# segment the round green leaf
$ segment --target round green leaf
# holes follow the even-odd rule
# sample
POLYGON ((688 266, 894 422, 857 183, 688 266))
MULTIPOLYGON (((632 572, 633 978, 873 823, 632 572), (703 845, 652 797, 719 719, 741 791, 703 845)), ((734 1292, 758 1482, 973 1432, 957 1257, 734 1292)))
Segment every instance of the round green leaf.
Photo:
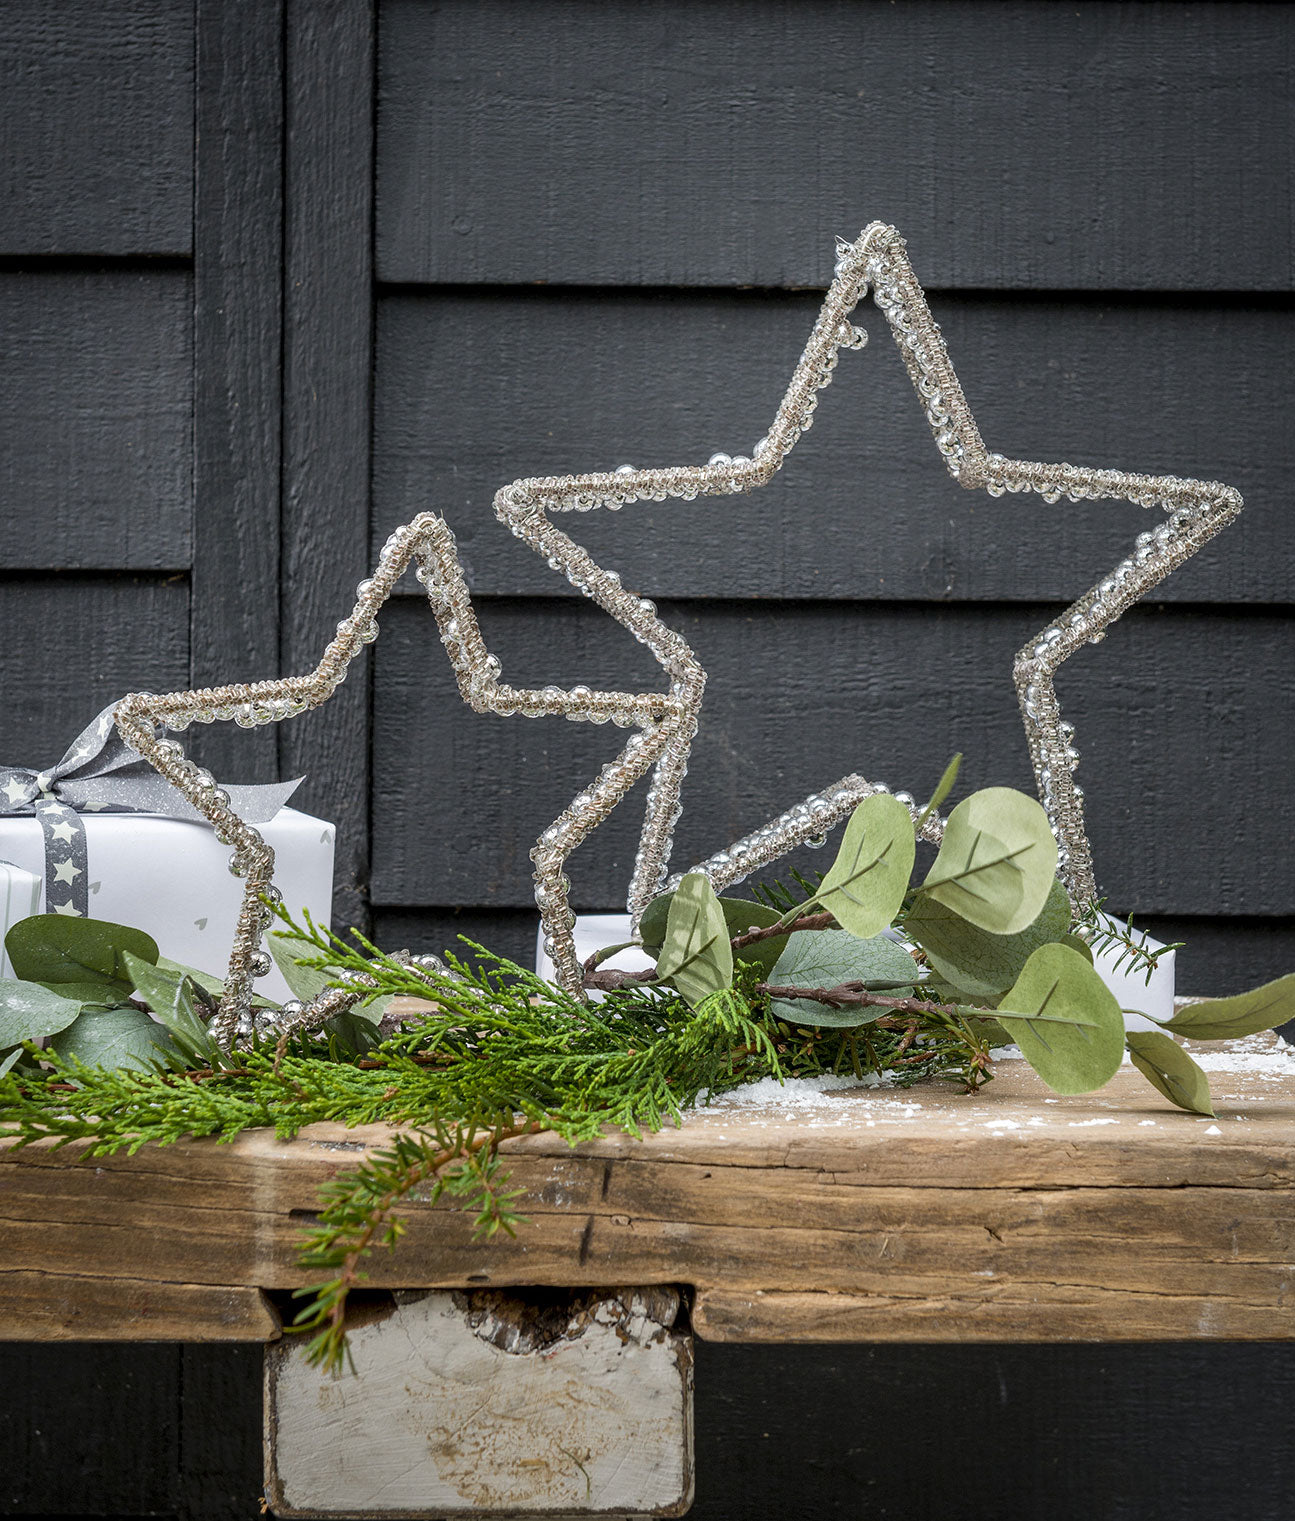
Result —
POLYGON ((919 893, 903 924, 904 932, 923 948, 932 967, 944 980, 972 995, 973 999, 994 997, 1014 984, 1033 951, 1043 944, 1064 941, 1070 924, 1070 903, 1064 886, 1054 878, 1042 911, 1030 926, 1016 934, 1002 935, 983 930, 928 893, 919 893))
POLYGON ((1295 972, 1247 992, 1227 998, 1206 1000, 1178 1009, 1164 1027, 1193 1040, 1226 1040, 1264 1032, 1295 1018, 1295 972))
POLYGON ((999 935, 1017 934, 1030 926, 1043 910, 1056 872, 1058 850, 1046 814, 1037 801, 1013 789, 999 787, 979 790, 959 804, 950 814, 940 849, 920 891, 980 928, 999 935))
POLYGON ((692 872, 682 879, 669 909, 664 940, 657 962, 658 977, 674 985, 685 999, 695 1007, 711 995, 731 987, 733 977, 733 960, 725 916, 708 878, 702 872, 692 872))
POLYGON ((1032 953, 1015 985, 1003 997, 996 1012, 999 1021, 1046 1084, 1058 1094, 1086 1093, 1104 1085, 1120 1066, 1125 1042, 1123 1018, 1118 1001, 1092 967, 1076 951, 1059 944, 1046 944, 1032 953))
POLYGON ((141 931, 107 921, 54 914, 31 916, 12 926, 5 938, 5 947, 17 978, 47 984, 96 984, 127 996, 133 987, 122 957, 125 951, 153 965, 158 961, 158 947, 151 937, 141 931))
POLYGON ((645 952, 654 956, 660 949, 664 940, 670 907, 676 894, 672 891, 654 898, 641 917, 639 925, 639 933, 645 952))
MULTIPOLYGON (((862 982, 872 989, 897 997, 911 996, 916 967, 911 955, 899 944, 883 936, 863 940, 831 930, 794 932, 767 981, 776 986, 828 988, 849 982, 862 982)), ((890 1011, 884 1006, 849 1005, 838 1009, 814 999, 772 999, 771 1012, 778 1018, 793 1024, 838 1027, 852 1027, 869 1023, 890 1011)))
POLYGON ((200 1056, 204 1059, 212 1054, 213 1044, 207 1026, 196 1004, 201 992, 188 974, 177 974, 152 965, 126 953, 125 961, 135 984, 135 991, 149 1006, 152 1012, 171 1034, 186 1057, 192 1060, 200 1056))
POLYGON ((82 1013, 70 1026, 52 1039, 50 1045, 57 1055, 66 1058, 74 1057, 87 1066, 143 1070, 159 1059, 178 1056, 178 1049, 163 1026, 156 1023, 145 1013, 133 1007, 124 1007, 107 1011, 82 1013))
POLYGON ((1125 1037, 1132 1062, 1154 1086, 1177 1106, 1193 1113, 1213 1117, 1214 1111, 1206 1075, 1185 1050, 1168 1035, 1150 1031, 1129 1031, 1125 1037))
MULTIPOLYGON (((779 911, 765 904, 739 898, 721 897, 717 899, 724 916, 730 939, 745 933, 753 928, 766 928, 776 923, 782 916, 779 911)), ((675 896, 672 892, 660 896, 651 903, 640 921, 639 931, 643 949, 654 957, 659 953, 664 936, 670 906, 675 896)), ((755 942, 733 953, 738 961, 758 968, 766 978, 788 941, 785 934, 755 942)))
POLYGON ((890 925, 904 902, 915 857, 914 823, 908 809, 891 795, 882 793, 867 797, 852 814, 835 861, 821 883, 815 901, 832 913, 844 930, 861 939, 870 939, 890 925))
POLYGON ((81 1002, 58 994, 36 983, 0 978, 0 1051, 15 1046, 25 1040, 36 1040, 54 1035, 70 1026, 81 1012, 81 1002))

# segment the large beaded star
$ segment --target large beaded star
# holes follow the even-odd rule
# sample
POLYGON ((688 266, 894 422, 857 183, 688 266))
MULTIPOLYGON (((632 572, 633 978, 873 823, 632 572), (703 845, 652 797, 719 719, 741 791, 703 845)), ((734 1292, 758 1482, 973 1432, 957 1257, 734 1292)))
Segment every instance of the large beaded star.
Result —
MULTIPOLYGON (((565 861, 640 779, 653 772, 627 904, 634 922, 664 886, 683 780, 706 677, 687 642, 660 621, 653 604, 627 589, 549 519, 549 513, 619 508, 633 502, 740 493, 767 484, 813 419, 820 390, 830 384, 840 348, 861 348, 867 339, 849 318, 868 289, 891 327, 949 472, 960 485, 990 493, 1034 491, 1046 500, 1121 499, 1168 513, 1112 572, 1050 624, 1016 656, 1014 675, 1040 798, 1059 842, 1059 871, 1077 908, 1096 895, 1071 727, 1062 721, 1053 681, 1060 664, 1086 642, 1097 642, 1112 622, 1237 515, 1243 503, 1235 490, 1219 483, 1009 459, 986 450, 897 230, 874 222, 851 244, 839 241, 835 276, 772 424, 748 457, 716 454, 707 464, 516 480, 496 493, 494 511, 505 525, 646 646, 670 679, 665 693, 513 688, 502 681, 500 661, 486 650, 447 523, 428 512, 395 530, 315 670, 305 675, 163 695, 131 693, 115 709, 120 734, 209 820, 220 840, 233 846, 231 868, 246 884, 214 1035, 227 1046, 252 1029, 252 981, 270 968, 260 940, 272 919, 273 851, 230 807, 228 795, 161 730, 224 719, 248 726, 287 719, 326 702, 363 646, 377 638, 376 613, 414 560, 465 701, 478 712, 568 719, 635 729, 620 752, 543 833, 532 852, 536 898, 559 983, 580 998, 582 974, 574 946, 565 861)), ((825 831, 881 786, 851 774, 700 865, 719 889, 825 831)), ((363 993, 326 994, 280 1021, 279 1029, 311 1028, 363 993)), ((931 817, 924 826, 928 838, 939 838, 940 821, 931 817)))

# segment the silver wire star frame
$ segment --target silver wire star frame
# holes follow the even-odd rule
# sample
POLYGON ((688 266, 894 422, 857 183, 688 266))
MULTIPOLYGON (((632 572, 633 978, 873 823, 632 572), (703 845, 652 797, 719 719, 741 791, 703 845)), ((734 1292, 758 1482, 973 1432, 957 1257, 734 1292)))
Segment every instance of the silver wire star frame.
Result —
MULTIPOLYGON (((270 969, 260 938, 271 921, 273 851, 234 811, 216 782, 158 730, 228 719, 247 727, 286 719, 326 703, 363 646, 377 638, 376 613, 413 560, 464 698, 475 711, 532 717, 552 716, 635 729, 620 752, 543 833, 532 851, 536 897, 559 983, 574 996, 583 997, 564 867, 567 859, 640 779, 653 772, 627 903, 633 923, 664 887, 681 789, 706 677, 687 643, 658 619, 654 605, 626 588, 548 518, 550 513, 620 508, 635 501, 739 494, 767 484, 813 419, 820 390, 830 384, 840 348, 862 348, 867 337, 849 318, 868 289, 891 327, 951 477, 970 490, 1038 493, 1046 502, 1121 499, 1168 514, 1111 573, 1049 625, 1015 657, 1014 676, 1039 794, 1059 843, 1059 872, 1077 909, 1097 895, 1070 725, 1062 721, 1053 681, 1060 665, 1086 642, 1097 643, 1113 621, 1238 515, 1240 493, 1220 483, 1015 460, 986 450, 897 230, 874 222, 851 244, 838 240, 835 276, 771 427, 749 456, 716 454, 707 464, 516 480, 496 493, 494 512, 509 529, 649 649, 670 680, 665 693, 515 688, 501 681, 501 662, 486 649, 447 523, 428 512, 395 530, 316 669, 307 675, 170 694, 131 693, 115 709, 120 734, 208 819, 222 842, 232 845, 231 870, 246 882, 214 1035, 227 1046, 252 1032, 252 980, 270 969)), ((719 890, 824 832, 879 786, 852 774, 700 865, 719 890)), ((285 1014, 277 1029, 313 1028, 339 1009, 337 992, 285 1014)), ((931 818, 924 832, 938 840, 941 822, 931 818)))

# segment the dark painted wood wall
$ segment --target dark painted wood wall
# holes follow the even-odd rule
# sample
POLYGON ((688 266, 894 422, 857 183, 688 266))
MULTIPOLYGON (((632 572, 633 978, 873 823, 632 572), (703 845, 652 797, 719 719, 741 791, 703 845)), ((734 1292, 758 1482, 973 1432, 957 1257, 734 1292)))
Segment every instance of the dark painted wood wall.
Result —
MULTIPOLYGON (((516 681, 656 681, 639 651, 494 522, 489 498, 513 476, 747 453, 772 414, 831 272, 834 239, 881 217, 903 231, 988 442, 1007 453, 1223 478, 1246 495, 1243 519, 1063 676, 1078 724, 1099 874, 1114 903, 1190 942, 1179 963, 1189 988, 1216 992, 1295 967, 1293 566, 1288 514, 1292 251, 1290 6, 1072 3, 576 3, 572 0, 217 0, 12 0, 0 13, 0 589, 5 758, 52 761, 86 718, 121 690, 257 677, 310 664, 391 525, 431 507, 454 524, 488 635, 516 681)), ((685 632, 712 674, 679 844, 693 858, 851 768, 921 792, 958 747, 973 783, 1029 781, 1008 671, 1022 639, 1117 560, 1148 521, 1138 508, 972 497, 945 477, 880 316, 864 308, 871 347, 843 357, 836 382, 777 482, 754 497, 581 518, 577 534, 685 632)), ((1295 1387, 1285 1349, 699 1349, 699 1515, 1178 1516, 1205 1506, 1239 1518, 1287 1514, 1284 1409, 1295 1387), (974 1476, 921 1434, 928 1409, 992 1455, 974 1476)), ((473 717, 462 706, 412 579, 382 618, 383 638, 327 711, 271 733, 201 733, 203 757, 231 778, 307 773, 304 804, 340 820, 338 919, 371 924, 381 942, 434 948, 462 929, 521 957, 533 943, 528 845, 610 750, 605 730, 473 717)), ((258 1358, 247 1352, 6 1348, 3 1507, 13 1514, 255 1515, 258 1358)), ((618 907, 634 842, 629 810, 572 863, 581 908, 618 907)))

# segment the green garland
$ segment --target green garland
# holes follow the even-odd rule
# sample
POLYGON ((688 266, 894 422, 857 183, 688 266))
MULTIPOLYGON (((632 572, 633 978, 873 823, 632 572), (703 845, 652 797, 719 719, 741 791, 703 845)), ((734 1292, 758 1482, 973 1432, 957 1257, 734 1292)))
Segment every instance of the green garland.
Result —
MULTIPOLYGON (((0 981, 0 1138, 85 1143, 91 1156, 268 1126, 287 1139, 314 1122, 385 1123, 399 1134, 324 1187, 319 1222, 303 1243, 301 1265, 321 1278, 305 1291, 293 1328, 310 1334, 309 1358, 334 1369, 344 1361, 346 1304, 373 1249, 399 1240, 401 1206, 413 1189, 472 1211, 478 1235, 514 1230, 517 1218, 498 1149, 509 1136, 548 1130, 573 1146, 615 1128, 637 1136, 675 1121, 708 1096, 766 1077, 876 1074, 895 1086, 941 1077, 973 1090, 992 1078, 991 1047, 1013 1039, 1047 1084, 1070 1094, 1102 1086, 1128 1050, 1135 1065, 1171 1102, 1193 1113, 1212 1113, 1206 1076, 1169 1032, 1212 1041, 1264 1030, 1295 1015, 1295 975, 1235 997, 1180 1009, 1161 1031, 1125 1035, 1119 1004, 1091 965, 1094 940, 1151 974, 1156 955, 1093 908, 1075 924, 1055 871, 1056 848, 1038 803, 1006 788, 975 793, 951 813, 938 854, 920 884, 913 884, 915 824, 904 806, 886 795, 865 800, 847 826, 837 857, 822 879, 757 889, 757 899, 718 899, 704 875, 691 874, 643 915, 640 940, 656 963, 649 973, 627 974, 600 965, 615 947, 590 960, 583 982, 605 996, 588 1004, 476 945, 480 966, 449 956, 440 972, 382 952, 354 930, 349 941, 281 911, 275 957, 299 999, 330 987, 367 990, 358 1009, 272 1046, 273 1033, 227 1053, 207 1033, 221 985, 162 957, 150 938, 125 927, 52 915, 21 921, 5 939, 19 981, 0 981), (393 995, 420 998, 425 1009, 382 1038, 375 1019, 393 995)), ((955 760, 928 807, 935 807, 954 782, 955 760)))

